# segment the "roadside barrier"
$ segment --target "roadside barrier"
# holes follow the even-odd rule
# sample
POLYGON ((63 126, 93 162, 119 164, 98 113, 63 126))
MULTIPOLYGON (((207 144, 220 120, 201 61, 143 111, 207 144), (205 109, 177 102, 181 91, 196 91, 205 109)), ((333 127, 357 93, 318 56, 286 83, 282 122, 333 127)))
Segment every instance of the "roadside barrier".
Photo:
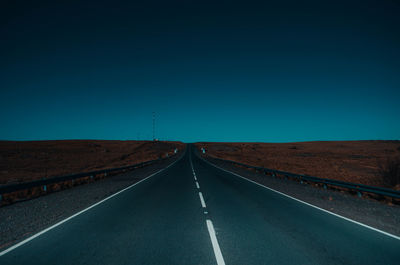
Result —
POLYGON ((166 157, 135 164, 122 167, 112 168, 81 173, 52 177, 49 178, 14 184, 2 185, 0 187, 0 205, 4 203, 4 199, 6 194, 14 193, 20 191, 29 190, 37 188, 41 188, 41 191, 45 193, 51 191, 48 186, 53 184, 69 182, 70 181, 73 187, 76 181, 83 178, 88 177, 92 180, 96 176, 101 175, 105 177, 111 173, 123 172, 137 168, 140 168, 171 157, 178 155, 175 152, 172 156, 166 157))

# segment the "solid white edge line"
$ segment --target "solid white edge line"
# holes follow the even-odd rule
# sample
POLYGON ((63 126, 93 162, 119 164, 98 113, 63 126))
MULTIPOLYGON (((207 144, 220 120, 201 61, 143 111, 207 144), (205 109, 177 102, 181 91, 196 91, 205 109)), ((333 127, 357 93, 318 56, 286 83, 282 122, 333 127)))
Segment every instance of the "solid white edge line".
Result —
POLYGON ((349 218, 340 215, 324 209, 306 202, 286 194, 268 187, 254 181, 246 178, 240 175, 215 165, 208 161, 203 158, 201 158, 202 160, 215 167, 221 170, 234 175, 262 187, 272 191, 289 198, 309 206, 322 211, 340 218, 359 225, 372 230, 378 232, 395 239, 400 240, 400 237, 389 233, 378 229, 359 222, 349 218))
POLYGON ((199 183, 196 181, 196 185, 197 189, 200 189, 199 183))
POLYGON ((206 208, 206 206, 203 196, 201 192, 199 192, 199 195, 202 207, 205 208, 206 208))
POLYGON ((102 203, 123 192, 127 190, 157 174, 167 169, 179 161, 184 157, 184 155, 176 161, 164 168, 156 172, 137 182, 119 191, 100 201, 88 207, 57 223, 45 229, 14 245, 0 252, 0 257, 17 248, 32 240, 41 235, 66 222, 79 215, 97 206, 102 203))
POLYGON ((212 244, 214 252, 216 259, 218 265, 225 265, 224 259, 221 252, 218 241, 216 237, 216 236, 213 224, 211 220, 207 219, 206 222, 208 230, 212 244))

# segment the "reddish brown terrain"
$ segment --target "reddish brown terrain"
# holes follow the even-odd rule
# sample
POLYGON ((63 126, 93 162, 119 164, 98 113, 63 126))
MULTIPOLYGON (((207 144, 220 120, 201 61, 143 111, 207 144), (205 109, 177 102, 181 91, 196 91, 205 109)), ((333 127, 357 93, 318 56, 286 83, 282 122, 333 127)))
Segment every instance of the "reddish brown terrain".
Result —
POLYGON ((62 141, 29 141, 25 142, 13 141, 0 141, 0 184, 7 184, 35 180, 49 177, 116 167, 129 165, 151 160, 173 154, 175 148, 183 150, 185 145, 180 142, 174 142, 130 141, 114 141, 92 140, 64 140, 62 141))
POLYGON ((205 147, 208 155, 216 157, 235 161, 251 165, 258 166, 290 172, 328 178, 369 185, 381 186, 385 186, 382 176, 380 172, 380 167, 385 165, 387 159, 392 159, 400 156, 400 141, 329 141, 325 142, 307 142, 285 143, 196 143, 197 147, 205 147))

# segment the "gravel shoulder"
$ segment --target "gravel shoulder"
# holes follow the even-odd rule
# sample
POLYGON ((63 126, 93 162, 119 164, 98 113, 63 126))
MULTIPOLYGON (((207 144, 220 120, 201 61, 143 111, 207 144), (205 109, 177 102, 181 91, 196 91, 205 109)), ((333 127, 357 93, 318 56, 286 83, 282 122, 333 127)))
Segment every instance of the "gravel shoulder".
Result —
POLYGON ((0 208, 0 251, 5 249, 62 220, 127 187, 166 167, 177 160, 181 158, 184 152, 180 155, 164 160, 155 163, 151 165, 128 172, 112 176, 95 182, 56 192, 30 200, 12 204, 0 208))
POLYGON ((391 205, 371 199, 358 197, 341 191, 327 190, 306 184, 302 184, 295 181, 276 178, 235 166, 229 163, 217 160, 207 157, 207 160, 213 164, 268 187, 286 194, 329 211, 351 219, 400 237, 400 205, 391 205))

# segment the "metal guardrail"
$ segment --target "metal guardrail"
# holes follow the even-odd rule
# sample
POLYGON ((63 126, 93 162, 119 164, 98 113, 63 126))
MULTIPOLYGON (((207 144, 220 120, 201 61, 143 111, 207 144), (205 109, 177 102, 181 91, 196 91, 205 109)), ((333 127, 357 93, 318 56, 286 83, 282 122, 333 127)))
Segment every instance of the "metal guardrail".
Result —
MULTIPOLYGON (((145 166, 153 163, 159 161, 166 159, 167 158, 161 158, 159 159, 151 160, 136 164, 122 167, 106 169, 88 172, 73 174, 55 177, 27 182, 13 184, 5 185, 0 186, 0 199, 3 194, 11 193, 22 190, 25 190, 36 187, 44 187, 45 192, 48 184, 53 184, 63 182, 71 180, 76 180, 85 177, 91 176, 93 177, 100 174, 104 174, 113 173, 119 171, 123 171, 145 166)), ((168 157, 173 157, 173 155, 168 157)))
POLYGON ((393 198, 400 199, 400 191, 395 190, 387 188, 378 187, 370 186, 362 184, 353 183, 330 179, 315 177, 301 174, 297 174, 271 169, 249 165, 230 160, 227 160, 210 156, 207 156, 213 159, 237 165, 244 167, 253 169, 264 172, 266 174, 268 173, 274 176, 279 175, 289 177, 295 179, 299 181, 304 181, 323 184, 326 189, 326 185, 350 189, 351 190, 357 191, 358 195, 361 196, 363 192, 389 197, 393 198))

